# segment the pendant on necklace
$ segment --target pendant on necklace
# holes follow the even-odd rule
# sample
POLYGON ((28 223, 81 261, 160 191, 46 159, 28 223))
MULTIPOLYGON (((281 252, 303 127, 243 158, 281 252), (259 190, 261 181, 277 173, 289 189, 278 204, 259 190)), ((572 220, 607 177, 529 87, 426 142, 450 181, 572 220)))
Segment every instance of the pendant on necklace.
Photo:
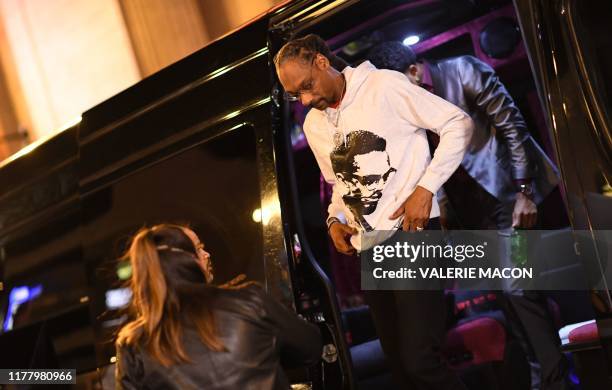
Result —
POLYGON ((338 130, 336 130, 333 134, 333 141, 336 148, 340 147, 343 143, 343 133, 338 130))

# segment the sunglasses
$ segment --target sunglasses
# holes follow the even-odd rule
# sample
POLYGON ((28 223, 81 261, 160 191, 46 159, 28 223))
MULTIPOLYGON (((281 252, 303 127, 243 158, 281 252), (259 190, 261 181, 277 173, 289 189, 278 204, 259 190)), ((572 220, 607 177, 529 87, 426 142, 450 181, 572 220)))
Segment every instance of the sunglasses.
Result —
POLYGON ((310 93, 313 91, 315 84, 315 80, 313 77, 314 66, 314 62, 316 58, 316 54, 312 59, 311 64, 311 68, 310 77, 304 82, 303 82, 301 87, 296 93, 290 92, 285 92, 284 95, 287 100, 291 102, 295 102, 299 101, 301 96, 306 93, 310 93))

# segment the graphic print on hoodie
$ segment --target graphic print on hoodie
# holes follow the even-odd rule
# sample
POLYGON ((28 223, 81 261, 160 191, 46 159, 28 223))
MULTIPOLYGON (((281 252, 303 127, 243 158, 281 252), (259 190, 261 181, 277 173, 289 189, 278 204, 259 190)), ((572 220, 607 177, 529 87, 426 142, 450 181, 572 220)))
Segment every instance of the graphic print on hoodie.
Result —
POLYGON ((315 109, 309 110, 304 123, 304 132, 326 182, 332 184, 332 195, 327 218, 335 217, 358 231, 349 238, 353 247, 359 251, 384 240, 384 234, 376 234, 382 232, 392 232, 401 226, 402 217, 394 219, 389 218, 403 203, 418 185, 433 193, 430 219, 439 216, 439 208, 435 194, 461 162, 471 136, 472 122, 468 115, 455 106, 411 83, 403 73, 386 70, 379 70, 366 60, 356 68, 346 67, 343 71, 346 81, 346 93, 337 108, 329 107, 322 111, 315 109), (440 143, 432 160, 425 130, 429 129, 440 135, 440 143), (361 242, 368 232, 375 232, 375 239, 361 242))
POLYGON ((372 223, 368 223, 368 216, 374 212, 382 196, 386 183, 397 171, 391 164, 389 154, 386 148, 387 143, 385 139, 367 130, 359 130, 348 133, 344 142, 339 142, 330 155, 333 170, 337 180, 337 185, 341 186, 342 197, 344 202, 362 228, 366 231, 373 231, 372 223))

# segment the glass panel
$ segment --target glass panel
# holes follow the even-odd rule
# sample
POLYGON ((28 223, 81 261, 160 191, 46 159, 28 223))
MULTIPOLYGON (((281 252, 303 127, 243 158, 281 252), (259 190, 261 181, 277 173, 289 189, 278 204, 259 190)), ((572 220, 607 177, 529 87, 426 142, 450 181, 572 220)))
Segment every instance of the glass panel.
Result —
MULTIPOLYGON (((121 286, 130 276, 129 265, 118 261, 124 251, 129 237, 142 226, 165 222, 188 223, 200 237, 211 254, 215 270, 215 282, 222 283, 243 272, 252 280, 264 281, 263 240, 262 223, 266 223, 266 216, 259 212, 261 205, 259 178, 256 161, 256 144, 253 127, 244 126, 144 168, 84 198, 84 248, 95 293, 92 304, 95 313, 100 315, 98 340, 105 342, 110 339, 112 332, 125 320, 121 309, 129 302, 130 292, 121 286)), ((111 345, 107 344, 107 356, 113 353, 111 345)))
POLYGON ((588 79, 594 92, 596 101, 602 112, 607 127, 600 130, 606 132, 600 136, 607 138, 609 147, 612 141, 610 131, 612 127, 612 35, 610 31, 610 20, 612 20, 612 3, 608 1, 575 1, 573 4, 575 8, 574 19, 580 52, 584 61, 588 79))
POLYGON ((31 225, 7 238, 2 250, 5 254, 4 271, 5 280, 4 287, 3 311, 4 317, 0 329, 0 333, 8 331, 45 319, 58 313, 75 308, 87 301, 88 290, 86 273, 78 240, 79 209, 75 206, 63 211, 61 216, 48 220, 40 220, 33 230, 31 225))

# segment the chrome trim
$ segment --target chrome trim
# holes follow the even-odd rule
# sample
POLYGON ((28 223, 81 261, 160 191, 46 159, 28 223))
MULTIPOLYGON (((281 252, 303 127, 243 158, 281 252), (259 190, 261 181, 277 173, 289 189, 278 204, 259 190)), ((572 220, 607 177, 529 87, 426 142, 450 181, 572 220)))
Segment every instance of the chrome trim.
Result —
POLYGON ((289 23, 293 22, 297 24, 301 24, 313 19, 320 17, 331 10, 344 4, 351 2, 355 2, 355 0, 336 0, 326 5, 323 5, 329 1, 327 0, 322 0, 315 3, 308 7, 301 10, 295 14, 288 17, 279 21, 272 26, 273 28, 289 23), (299 18, 306 14, 307 14, 303 19, 299 18), (323 6, 321 8, 317 10, 319 6, 323 6), (314 11, 309 14, 308 13, 314 11))
POLYGON ((285 23, 291 21, 298 18, 302 15, 318 7, 328 1, 326 0, 322 0, 306 8, 286 19, 281 22, 285 23))
MULTIPOLYGON (((253 102, 245 106, 238 110, 206 120, 190 127, 182 130, 173 135, 166 138, 161 142, 155 144, 130 155, 125 158, 105 167, 93 174, 83 178, 79 181, 79 187, 84 187, 116 171, 122 167, 130 164, 141 159, 156 150, 159 150, 169 146, 185 138, 185 133, 191 133, 203 130, 238 116, 239 115, 270 102, 272 98, 268 97, 253 102)), ((229 131, 245 124, 241 123, 225 131, 229 131)))
POLYGON ((330 10, 334 8, 350 1, 352 0, 337 0, 332 3, 312 13, 312 14, 308 16, 312 19, 316 18, 324 14, 330 10))
POLYGON ((113 129, 131 121, 137 117, 149 112, 170 101, 216 78, 221 76, 234 69, 268 53, 268 48, 264 47, 251 54, 236 61, 220 68, 192 82, 141 108, 134 112, 114 121, 82 139, 81 144, 87 144, 101 137, 113 129))
POLYGON ((64 125, 48 134, 32 142, 19 150, 5 159, 0 161, 0 169, 1 169, 13 162, 26 155, 32 152, 43 144, 57 136, 62 133, 80 124, 83 118, 79 115, 68 122, 64 125))

